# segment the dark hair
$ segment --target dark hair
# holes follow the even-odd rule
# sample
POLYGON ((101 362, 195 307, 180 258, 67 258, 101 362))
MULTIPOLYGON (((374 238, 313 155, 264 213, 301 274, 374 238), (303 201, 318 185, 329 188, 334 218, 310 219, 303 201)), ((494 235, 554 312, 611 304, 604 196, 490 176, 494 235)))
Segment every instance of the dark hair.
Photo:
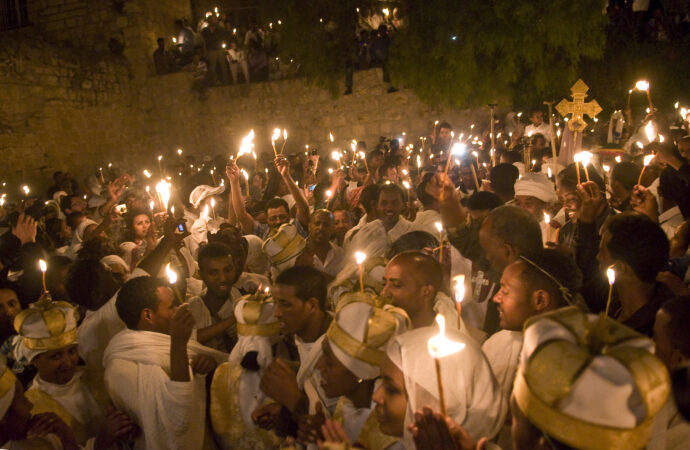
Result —
POLYGON ((217 242, 210 241, 207 245, 203 246, 199 251, 197 261, 198 261, 199 269, 202 273, 205 269, 206 263, 209 259, 223 258, 228 256, 232 258, 234 265, 234 260, 232 257, 232 252, 231 248, 223 243, 216 241, 217 242))
POLYGON ((370 162, 374 157, 379 156, 384 156, 384 152, 381 150, 377 148, 374 149, 370 151, 366 154, 366 158, 367 162, 370 162))
POLYGON ((234 226, 227 224, 221 224, 218 233, 207 233, 208 243, 219 243, 228 246, 231 251, 233 262, 239 270, 243 270, 248 254, 248 242, 242 235, 241 231, 234 226))
POLYGON ((269 200, 268 200, 265 205, 265 212, 267 212, 269 208, 270 209, 275 209, 283 207, 288 215, 290 214, 290 210, 289 206, 287 202, 281 198, 273 198, 269 200))
POLYGON ((314 268, 305 266, 294 266, 280 273, 276 279, 275 284, 279 284, 293 287, 295 291, 295 296, 304 302, 312 298, 317 299, 320 310, 325 310, 327 298, 327 278, 322 272, 314 268))
POLYGON ((86 216, 83 212, 73 211, 75 212, 69 213, 66 217, 66 222, 69 227, 73 230, 76 230, 77 226, 78 226, 77 221, 81 218, 86 216))
POLYGON ((469 198, 467 203, 467 207, 469 210, 478 211, 492 210, 502 205, 503 201, 495 194, 491 192, 483 191, 479 191, 472 194, 469 198))
POLYGON ((669 257, 669 242, 663 230, 648 217, 638 213, 627 212, 613 216, 607 221, 605 228, 611 236, 607 246, 612 258, 625 262, 629 265, 640 280, 647 283, 653 283, 656 279, 658 272, 664 267, 669 257))
POLYGON ((368 214, 372 212, 375 204, 378 198, 380 185, 372 184, 371 185, 365 186, 360 195, 359 202, 364 208, 368 214))
POLYGON ((60 202, 60 209, 64 212, 66 212, 66 209, 71 209, 71 203, 72 199, 78 197, 77 195, 66 195, 61 197, 60 202))
POLYGON ((452 127, 450 123, 446 121, 442 121, 444 122, 440 122, 437 128, 439 129, 437 130, 443 129, 441 128, 446 128, 452 130, 452 127))
POLYGON ((491 186, 494 192, 508 194, 514 194, 514 185, 519 177, 519 172, 518 168, 511 164, 505 163, 501 163, 492 168, 490 175, 491 186))
POLYGON ((405 199, 405 193, 401 187, 394 183, 384 184, 380 185, 376 199, 377 203, 380 198, 383 192, 393 192, 399 194, 402 201, 406 200, 405 199))
MULTIPOLYGON (((578 184, 577 171, 575 163, 571 163, 558 173, 557 177, 559 184, 567 189, 572 191, 576 190, 578 184)), ((602 192, 606 192, 606 186, 604 181, 597 171, 590 166, 587 173, 588 173, 590 181, 594 181, 602 192)), ((580 163, 580 182, 586 179, 585 176, 584 169, 580 163)))
POLYGON ((143 215, 147 216, 149 218, 151 226, 153 226, 153 221, 152 216, 150 211, 141 209, 136 209, 138 210, 133 210, 127 213, 125 217, 126 233, 127 239, 132 240, 132 242, 135 238, 134 233, 134 221, 138 216, 143 215))
POLYGON ((634 187, 637 183, 641 172, 641 167, 633 163, 624 161, 615 165, 611 172, 611 182, 617 181, 627 190, 632 191, 634 187))
POLYGON ((432 206, 435 201, 435 198, 426 192, 426 188, 428 184, 431 177, 425 177, 417 187, 416 190, 417 197, 418 199, 424 207, 426 209, 432 206))
POLYGON ((436 248, 440 245, 438 239, 434 236, 424 231, 413 231, 403 235, 394 242, 393 243, 388 254, 389 259, 401 253, 409 251, 422 251, 426 248, 436 248))
POLYGON ((117 291, 119 287, 118 282, 110 271, 96 258, 92 258, 79 259, 69 268, 65 283, 65 288, 71 302, 75 303, 84 307, 89 310, 96 310, 108 301, 117 291))
POLYGON ((672 346, 687 358, 690 358, 690 333, 687 332, 687 327, 690 322, 690 295, 684 295, 669 300, 660 307, 662 311, 669 315, 670 319, 667 326, 672 346))
MULTIPOLYGON (((511 164, 522 161, 522 158, 520 154, 516 151, 507 151, 503 153, 502 152, 501 158, 504 158, 508 160, 508 163, 500 163, 503 164, 511 164)), ((493 168, 499 167, 497 166, 493 168)))
POLYGON ((540 225, 537 221, 530 213, 523 209, 512 205, 503 205, 491 211, 486 219, 490 221, 490 231, 492 236, 518 249, 519 254, 529 257, 537 253, 543 248, 543 244, 540 225))
POLYGON ((77 259, 100 259, 108 255, 115 254, 119 255, 120 251, 114 247, 109 239, 103 236, 95 236, 83 242, 81 247, 77 253, 77 259))
POLYGON ((573 297, 580 289, 582 285, 582 275, 573 259, 553 249, 544 248, 528 259, 533 263, 536 264, 539 268, 526 261, 521 260, 524 267, 521 276, 527 287, 528 292, 533 292, 537 290, 543 290, 547 291, 558 307, 566 306, 573 302, 573 297), (564 293, 556 283, 557 281, 561 286, 567 289, 571 297, 565 298, 564 293), (546 275, 542 270, 548 273, 553 279, 546 275))
POLYGON ((119 317, 126 325, 130 329, 137 330, 141 312, 144 309, 150 309, 155 310, 159 302, 157 291, 159 287, 167 286, 163 281, 157 278, 145 276, 131 279, 124 284, 118 293, 115 306, 119 317))

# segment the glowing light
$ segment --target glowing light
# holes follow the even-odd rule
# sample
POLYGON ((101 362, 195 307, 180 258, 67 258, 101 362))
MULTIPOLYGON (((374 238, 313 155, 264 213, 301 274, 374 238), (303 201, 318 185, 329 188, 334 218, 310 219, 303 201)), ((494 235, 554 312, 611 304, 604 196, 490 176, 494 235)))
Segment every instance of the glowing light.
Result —
POLYGON ((24 185, 23 187, 22 185, 22 189, 25 194, 26 195, 28 196, 30 192, 30 187, 29 189, 28 185, 24 185))
POLYGON ((435 320, 439 327, 439 334, 429 339, 428 344, 428 349, 429 353, 433 358, 437 359, 445 357, 461 351, 465 346, 465 344, 453 341, 445 337, 445 319, 441 314, 437 314, 435 320))
POLYGON ((151 174, 148 170, 144 169, 146 170, 143 170, 143 174, 148 178, 151 178, 152 175, 151 174))
POLYGON ((610 285, 613 285, 615 282, 615 276, 616 278, 615 270, 611 267, 610 266, 607 270, 607 277, 610 285))
POLYGON ((545 224, 549 225, 551 219, 549 214, 548 213, 544 213, 544 220, 545 224))
POLYGON ((168 263, 165 268, 166 275, 168 279, 170 284, 175 284, 177 280, 177 276, 176 272, 171 269, 171 267, 170 263, 168 263))
POLYGON ((455 300, 457 304, 461 304, 464 299, 465 293, 465 275, 458 275, 452 278, 455 285, 455 300))
POLYGON ((656 136, 656 135, 652 121, 650 120, 645 127, 645 134, 649 142, 653 142, 656 136))
POLYGON ((40 271, 44 273, 47 271, 47 264, 43 259, 39 259, 39 263, 40 271))
POLYGON ((438 221, 434 224, 438 232, 441 233, 443 230, 443 226, 441 222, 439 221, 438 221))
POLYGON ((649 154, 651 155, 646 155, 643 160, 643 164, 645 167, 649 165, 654 158, 656 156, 653 154, 649 154))
POLYGON ((611 170, 609 165, 603 165, 602 167, 604 171, 608 174, 610 171, 611 170))
POLYGON ((171 190, 171 183, 162 179, 156 186, 156 191, 160 197, 161 201, 166 211, 168 209, 168 205, 171 195, 170 188, 171 190))
POLYGON ((642 91, 648 91, 650 86, 648 81, 644 80, 641 80, 636 82, 635 87, 636 89, 642 91))
POLYGON ((332 133, 330 131, 329 134, 329 139, 332 144, 334 141, 334 137, 332 133))
POLYGON ((355 252, 355 254, 356 264, 361 264, 366 260, 366 256, 367 256, 364 252, 359 251, 355 252))
POLYGON ((241 144, 240 149, 237 155, 238 159, 241 155, 252 153, 254 146, 253 140, 255 136, 254 130, 252 128, 246 137, 243 138, 241 144))
POLYGON ((619 163, 622 161, 621 156, 616 156, 615 159, 616 162, 619 163))

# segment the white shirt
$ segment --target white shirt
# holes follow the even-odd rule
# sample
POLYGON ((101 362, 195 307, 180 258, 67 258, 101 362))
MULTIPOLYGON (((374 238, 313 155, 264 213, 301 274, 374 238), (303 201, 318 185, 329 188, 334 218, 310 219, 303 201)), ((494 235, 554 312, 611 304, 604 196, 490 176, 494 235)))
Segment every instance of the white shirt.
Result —
POLYGON ((344 264, 345 252, 342 248, 330 242, 330 249, 323 263, 315 253, 313 256, 313 263, 315 268, 334 277, 342 270, 344 264))

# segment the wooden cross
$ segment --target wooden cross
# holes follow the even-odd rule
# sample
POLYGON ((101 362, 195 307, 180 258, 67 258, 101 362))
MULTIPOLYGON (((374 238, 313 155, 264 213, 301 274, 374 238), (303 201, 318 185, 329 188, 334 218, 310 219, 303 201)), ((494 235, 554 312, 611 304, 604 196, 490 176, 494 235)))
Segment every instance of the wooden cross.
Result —
POLYGON ((571 131, 576 134, 584 131, 587 124, 582 116, 587 115, 592 119, 603 110, 596 100, 585 102, 589 88, 580 78, 571 88, 573 102, 568 102, 565 98, 556 106, 556 110, 564 117, 568 115, 572 115, 568 122, 568 126, 571 131))

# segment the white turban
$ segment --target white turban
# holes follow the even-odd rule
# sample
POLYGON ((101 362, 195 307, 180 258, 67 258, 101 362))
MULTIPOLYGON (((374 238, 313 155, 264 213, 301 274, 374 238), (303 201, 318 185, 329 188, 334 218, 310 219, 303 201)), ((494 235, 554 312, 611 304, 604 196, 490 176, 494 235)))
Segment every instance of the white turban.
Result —
POLYGON ((123 258, 115 254, 111 254, 103 257, 100 261, 106 266, 117 265, 121 266, 126 272, 130 272, 130 268, 123 258))
POLYGON ((205 185, 200 185, 194 188, 190 194, 189 201, 191 205, 198 209, 202 201, 211 196, 218 195, 224 192, 225 186, 223 185, 216 187, 205 185))
POLYGON ((77 227, 74 233, 73 239, 73 243, 81 243, 83 240, 86 228, 92 225, 97 225, 97 223, 91 219, 85 218, 77 227))
POLYGON ((515 191, 515 196, 529 196, 534 197, 546 203, 553 203, 558 200, 553 183, 548 178, 545 174, 539 173, 528 173, 517 180, 514 187, 515 191))

